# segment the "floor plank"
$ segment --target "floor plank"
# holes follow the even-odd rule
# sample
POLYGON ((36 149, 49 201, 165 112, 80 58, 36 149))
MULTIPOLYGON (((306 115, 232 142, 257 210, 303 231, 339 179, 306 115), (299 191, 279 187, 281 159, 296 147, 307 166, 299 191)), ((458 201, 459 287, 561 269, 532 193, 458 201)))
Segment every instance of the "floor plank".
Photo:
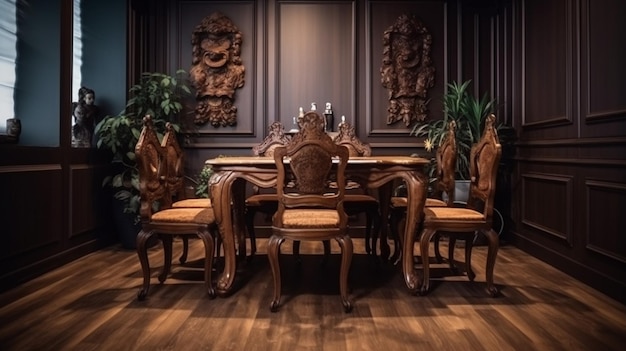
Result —
MULTIPOLYGON (((172 274, 164 284, 158 284, 158 270, 163 264, 159 246, 149 249, 153 280, 147 301, 136 301, 136 295, 142 282, 139 263, 135 252, 114 246, 89 255, 0 295, 0 349, 5 350, 336 350, 417 350, 423 349, 461 350, 621 350, 626 342, 626 307, 580 282, 513 247, 505 246, 500 249, 495 271, 495 281, 502 291, 501 297, 489 298, 484 290, 486 246, 475 247, 473 253, 473 266, 477 276, 474 283, 462 275, 453 276, 445 264, 434 266, 432 290, 427 296, 411 296, 405 287, 399 267, 379 262, 364 254, 362 240, 356 239, 350 281, 354 310, 349 314, 343 313, 338 291, 339 247, 333 242, 333 255, 325 267, 321 265, 322 243, 302 243, 303 263, 297 266, 290 253, 290 242, 283 244, 281 260, 283 291, 280 311, 272 314, 269 309, 273 286, 269 264, 265 255, 266 239, 258 241, 259 254, 249 263, 238 266, 237 290, 230 297, 209 299, 203 290, 202 243, 193 239, 190 248, 190 262, 182 265, 175 262, 172 274)), ((463 250, 457 247, 456 260, 463 262, 463 250)), ((175 252, 180 252, 181 243, 176 241, 175 252)), ((448 252, 444 241, 441 252, 448 252)))

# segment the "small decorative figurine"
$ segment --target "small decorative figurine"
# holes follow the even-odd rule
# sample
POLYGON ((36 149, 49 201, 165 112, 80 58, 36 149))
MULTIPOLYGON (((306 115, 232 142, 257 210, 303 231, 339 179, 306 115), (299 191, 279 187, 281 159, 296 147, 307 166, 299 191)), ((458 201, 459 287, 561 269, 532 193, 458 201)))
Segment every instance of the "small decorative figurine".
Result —
POLYGON ((316 111, 317 109, 317 105, 314 101, 313 103, 312 101, 310 111, 316 111))
POLYGON ((86 148, 91 147, 93 133, 97 120, 97 106, 94 104, 95 100, 95 91, 86 87, 81 87, 79 90, 79 101, 72 103, 73 111, 74 124, 72 127, 72 136, 71 143, 73 147, 86 148))
POLYGON ((288 132, 293 133, 300 131, 299 130, 298 123, 298 119, 297 117, 293 117, 293 126, 291 130, 288 132))
POLYGON ((341 127, 346 124, 346 120, 345 115, 342 115, 341 118, 341 120, 339 124, 338 125, 338 130, 341 130, 341 127))

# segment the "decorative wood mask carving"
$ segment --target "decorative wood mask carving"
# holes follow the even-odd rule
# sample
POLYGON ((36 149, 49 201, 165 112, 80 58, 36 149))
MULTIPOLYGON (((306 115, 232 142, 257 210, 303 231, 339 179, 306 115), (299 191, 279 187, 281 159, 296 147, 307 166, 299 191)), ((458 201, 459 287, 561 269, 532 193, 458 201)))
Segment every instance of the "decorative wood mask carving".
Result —
POLYGON ((192 34, 192 67, 189 72, 196 91, 196 105, 194 122, 199 125, 209 123, 215 127, 233 126, 237 124, 237 108, 234 104, 235 91, 243 86, 245 81, 244 76, 245 70, 240 55, 242 40, 242 34, 229 18, 220 13, 216 12, 205 18, 197 25, 192 34))
POLYGON ((390 125, 402 120, 407 127, 418 121, 423 121, 427 118, 428 90, 434 86, 435 70, 432 64, 431 53, 432 36, 422 22, 413 15, 402 14, 395 23, 384 32, 383 41, 383 60, 381 68, 381 81, 383 86, 389 90, 387 124, 390 125))

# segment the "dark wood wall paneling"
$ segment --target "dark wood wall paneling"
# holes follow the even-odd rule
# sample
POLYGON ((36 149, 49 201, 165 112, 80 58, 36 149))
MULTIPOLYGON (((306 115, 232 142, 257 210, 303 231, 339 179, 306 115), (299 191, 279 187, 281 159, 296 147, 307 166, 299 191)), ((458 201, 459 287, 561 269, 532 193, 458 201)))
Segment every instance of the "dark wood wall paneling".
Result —
POLYGON ((515 226, 513 240, 519 246, 621 301, 626 301, 626 241, 622 234, 626 220, 621 212, 626 199, 626 100, 622 97, 626 87, 626 70, 623 65, 626 55, 623 44, 626 40, 621 19, 626 15, 626 3, 617 0, 605 1, 526 0, 515 2, 515 18, 519 20, 514 37, 522 42, 519 60, 521 71, 517 85, 522 92, 522 103, 513 113, 519 112, 521 117, 515 127, 519 130, 518 163, 514 183, 513 201, 515 226))
MULTIPOLYGON (((445 88, 445 81, 462 71, 456 55, 461 51, 457 37, 460 17, 455 2, 437 1, 278 1, 172 1, 170 14, 171 44, 169 68, 191 68, 191 33, 204 17, 218 10, 230 17, 243 33, 242 56, 246 71, 245 87, 237 91, 235 104, 238 108, 238 125, 233 127, 201 126, 190 135, 187 147, 188 173, 197 173, 205 159, 219 155, 247 155, 266 135, 268 126, 275 121, 281 121, 289 130, 300 106, 307 110, 314 101, 321 111, 327 101, 333 104, 336 125, 344 114, 347 121, 354 124, 361 139, 370 143, 375 154, 410 154, 423 151, 423 142, 409 135, 410 129, 400 123, 386 125, 387 91, 380 83, 383 32, 403 13, 414 14, 422 20, 433 36, 432 56, 436 70, 436 83, 429 93, 431 118, 442 118, 441 97, 445 88)), ((466 47, 465 51, 472 52, 474 47, 466 47)), ((490 78, 476 81, 492 82, 490 78)))
POLYGON ((357 121, 359 136, 370 143, 375 154, 401 154, 424 153, 422 141, 412 136, 407 136, 410 129, 401 121, 391 125, 387 125, 388 90, 382 86, 380 70, 383 57, 383 34, 396 20, 401 14, 413 14, 422 21, 432 36, 431 57, 435 70, 435 86, 428 91, 428 96, 431 100, 428 105, 430 119, 442 119, 441 97, 444 93, 446 80, 459 71, 459 63, 455 55, 459 49, 455 46, 459 41, 456 35, 456 28, 458 28, 456 6, 450 5, 443 1, 427 1, 417 2, 395 1, 390 2, 378 1, 368 1, 363 4, 366 12, 362 29, 366 42, 365 51, 358 51, 358 57, 367 58, 357 63, 365 66, 366 76, 357 78, 357 82, 365 82, 366 88, 364 95, 359 97, 362 106, 359 110, 364 112, 357 121))
MULTIPOLYGON (((85 160, 81 163, 70 164, 63 160, 61 148, 45 150, 27 149, 19 147, 11 147, 7 148, 3 146, 0 154, 7 156, 4 160, 11 160, 11 149, 21 154, 20 161, 10 165, 0 165, 0 181, 3 200, 0 206, 3 244, 0 249, 0 291, 9 288, 110 243, 116 239, 105 222, 109 208, 101 187, 106 167, 99 167, 85 160)), ((72 150, 68 148, 67 153, 82 153, 86 150, 72 150)))
MULTIPOLYGON (((107 222, 109 208, 101 186, 108 164, 106 157, 94 149, 77 149, 71 147, 71 118, 59 118, 60 131, 58 147, 40 147, 16 145, 0 145, 0 191, 2 198, 0 205, 0 218, 2 243, 0 247, 0 292, 10 288, 114 242, 115 236, 107 222)), ((60 100, 71 101, 72 71, 72 19, 73 13, 72 0, 60 1, 61 11, 61 65, 57 72, 60 76, 60 100)), ((62 104, 59 111, 50 111, 51 116, 72 116, 70 103, 62 104)))

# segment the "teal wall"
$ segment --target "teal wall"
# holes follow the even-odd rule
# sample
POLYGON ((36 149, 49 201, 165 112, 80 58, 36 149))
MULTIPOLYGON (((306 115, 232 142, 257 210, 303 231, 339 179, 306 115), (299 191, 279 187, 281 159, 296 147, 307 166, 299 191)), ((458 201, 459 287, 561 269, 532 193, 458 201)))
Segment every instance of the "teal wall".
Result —
POLYGON ((83 64, 82 71, 83 85, 96 90, 96 103, 100 108, 101 116, 118 114, 124 108, 126 100, 126 64, 127 52, 126 48, 127 36, 126 13, 127 9, 126 0, 95 1, 91 0, 85 2, 81 10, 83 21, 82 25, 83 31, 83 64))
POLYGON ((38 0, 26 1, 18 1, 17 22, 17 36, 16 81, 14 93, 14 101, 15 117, 21 119, 22 133, 20 137, 20 144, 24 145, 45 146, 59 146, 60 84, 60 44, 61 10, 59 1, 38 0))
MULTIPOLYGON (((14 96, 15 106, 15 115, 22 123, 21 145, 32 146, 59 147, 61 133, 71 133, 70 129, 61 131, 60 126, 61 117, 71 119, 71 116, 60 116, 61 104, 72 101, 62 101, 60 69, 62 57, 71 57, 60 52, 62 34, 71 37, 72 33, 61 33, 61 3, 68 0, 55 1, 43 0, 31 0, 27 2, 18 0, 18 34, 16 72, 16 83, 14 96)), ((125 0, 110 0, 105 2, 99 1, 86 1, 81 8, 83 18, 83 51, 82 84, 96 91, 96 103, 100 108, 101 114, 116 114, 124 107, 126 98, 126 19, 127 4, 125 0)), ((76 90, 81 87, 71 87, 76 90)))

